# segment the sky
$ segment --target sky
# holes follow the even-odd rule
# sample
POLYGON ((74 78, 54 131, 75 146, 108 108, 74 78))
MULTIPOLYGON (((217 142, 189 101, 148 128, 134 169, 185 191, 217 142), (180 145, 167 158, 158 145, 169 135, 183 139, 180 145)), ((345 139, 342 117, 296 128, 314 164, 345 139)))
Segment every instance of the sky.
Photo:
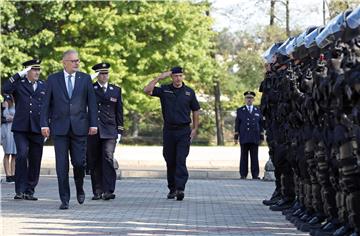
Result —
MULTIPOLYGON (((217 31, 221 31, 223 28, 227 28, 233 32, 240 30, 244 30, 250 32, 258 25, 269 25, 269 18, 270 0, 211 0, 212 6, 211 15, 215 20, 213 28, 217 31)), ((310 26, 314 26, 323 25, 323 15, 322 10, 323 4, 323 0, 289 0, 290 4, 290 30, 297 28, 303 30, 310 26)), ((281 25, 285 26, 285 8, 283 4, 278 1, 275 6, 275 11, 279 19, 275 21, 281 25)), ((325 14, 329 14, 327 10, 325 14)))

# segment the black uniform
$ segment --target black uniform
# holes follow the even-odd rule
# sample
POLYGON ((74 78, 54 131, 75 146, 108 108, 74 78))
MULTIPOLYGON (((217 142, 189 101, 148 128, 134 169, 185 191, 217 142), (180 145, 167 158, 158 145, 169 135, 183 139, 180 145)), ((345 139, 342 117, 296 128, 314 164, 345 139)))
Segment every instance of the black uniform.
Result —
POLYGON ((183 191, 185 189, 185 185, 188 179, 188 173, 186 165, 186 159, 188 155, 190 146, 190 138, 191 130, 190 126, 191 120, 190 115, 191 111, 199 111, 200 106, 196 98, 195 92, 184 84, 180 88, 176 88, 171 84, 153 88, 152 96, 160 97, 164 123, 163 134, 163 153, 167 166, 167 172, 168 188, 172 191, 179 190, 183 191))
POLYGON ((40 120, 40 111, 46 91, 46 83, 38 79, 34 86, 27 78, 21 78, 19 74, 14 74, 4 85, 3 92, 7 94, 12 94, 16 102, 15 105, 16 111, 12 126, 12 130, 14 135, 17 151, 15 174, 16 178, 15 185, 15 190, 17 195, 27 194, 28 195, 33 195, 39 179, 41 161, 42 157, 44 137, 41 135, 40 120))
POLYGON ((90 170, 92 183, 92 187, 94 195, 99 195, 103 193, 113 193, 115 189, 116 178, 116 174, 113 157, 116 145, 116 141, 118 134, 122 134, 123 130, 123 106, 121 92, 121 88, 111 84, 108 84, 106 90, 97 82, 93 84, 95 92, 98 108, 98 133, 88 137, 88 147, 87 152, 88 162, 88 166, 90 170))

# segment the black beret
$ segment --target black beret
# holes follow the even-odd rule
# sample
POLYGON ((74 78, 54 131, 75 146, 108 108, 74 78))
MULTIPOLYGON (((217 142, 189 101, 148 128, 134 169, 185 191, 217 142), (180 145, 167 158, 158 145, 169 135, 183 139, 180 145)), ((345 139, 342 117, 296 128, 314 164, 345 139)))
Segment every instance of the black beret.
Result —
POLYGON ((105 62, 101 63, 100 63, 93 66, 92 69, 96 71, 97 72, 109 72, 110 64, 105 62))
POLYGON ((245 97, 255 97, 256 96, 255 92, 251 91, 246 91, 244 94, 245 97))
POLYGON ((41 60, 37 59, 34 59, 27 61, 21 64, 25 67, 29 67, 30 66, 35 69, 40 69, 41 60))
POLYGON ((183 73, 183 68, 178 66, 174 67, 171 69, 172 74, 176 74, 183 73))

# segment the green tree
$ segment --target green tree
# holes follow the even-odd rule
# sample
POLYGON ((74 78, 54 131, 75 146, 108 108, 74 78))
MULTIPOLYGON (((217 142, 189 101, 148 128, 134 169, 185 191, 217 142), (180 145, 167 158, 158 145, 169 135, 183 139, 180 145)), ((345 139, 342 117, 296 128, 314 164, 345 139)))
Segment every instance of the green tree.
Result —
POLYGON ((211 30, 212 19, 205 15, 210 6, 205 2, 196 3, 169 1, 164 2, 142 1, 102 1, 98 2, 62 1, 46 1, 15 2, 5 1, 1 6, 1 48, 2 52, 1 61, 1 71, 2 79, 8 77, 21 68, 20 64, 25 60, 34 57, 42 58, 42 72, 43 78, 57 70, 61 69, 61 55, 64 50, 71 48, 77 49, 80 53, 82 70, 92 74, 91 68, 93 64, 105 61, 111 64, 110 81, 122 87, 123 91, 125 113, 127 117, 125 124, 127 130, 132 127, 131 133, 137 135, 139 124, 148 121, 147 115, 158 121, 160 116, 160 103, 144 95, 142 91, 145 84, 162 71, 169 70, 172 66, 181 65, 186 69, 186 83, 202 92, 205 84, 212 80, 214 69, 212 59, 209 52, 213 44, 211 40, 214 34, 211 30))

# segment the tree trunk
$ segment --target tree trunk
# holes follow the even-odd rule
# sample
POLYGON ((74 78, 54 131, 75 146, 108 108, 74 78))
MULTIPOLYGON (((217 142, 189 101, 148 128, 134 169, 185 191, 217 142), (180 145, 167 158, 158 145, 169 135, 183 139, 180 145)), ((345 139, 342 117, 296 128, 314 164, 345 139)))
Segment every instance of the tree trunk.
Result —
POLYGON ((220 145, 224 145, 223 125, 222 113, 220 97, 220 85, 219 81, 216 81, 215 84, 214 89, 215 103, 215 107, 216 125, 217 141, 217 145, 220 146, 220 145))
POLYGON ((135 111, 130 111, 129 113, 131 121, 132 121, 130 128, 130 133, 132 138, 134 138, 138 137, 139 131, 139 126, 140 118, 139 114, 135 111))
POLYGON ((270 26, 274 25, 275 15, 275 1, 277 0, 270 0, 270 26))
POLYGON ((289 0, 287 0, 285 1, 286 15, 286 33, 289 38, 290 36, 290 23, 289 25, 290 19, 289 4, 289 0))

